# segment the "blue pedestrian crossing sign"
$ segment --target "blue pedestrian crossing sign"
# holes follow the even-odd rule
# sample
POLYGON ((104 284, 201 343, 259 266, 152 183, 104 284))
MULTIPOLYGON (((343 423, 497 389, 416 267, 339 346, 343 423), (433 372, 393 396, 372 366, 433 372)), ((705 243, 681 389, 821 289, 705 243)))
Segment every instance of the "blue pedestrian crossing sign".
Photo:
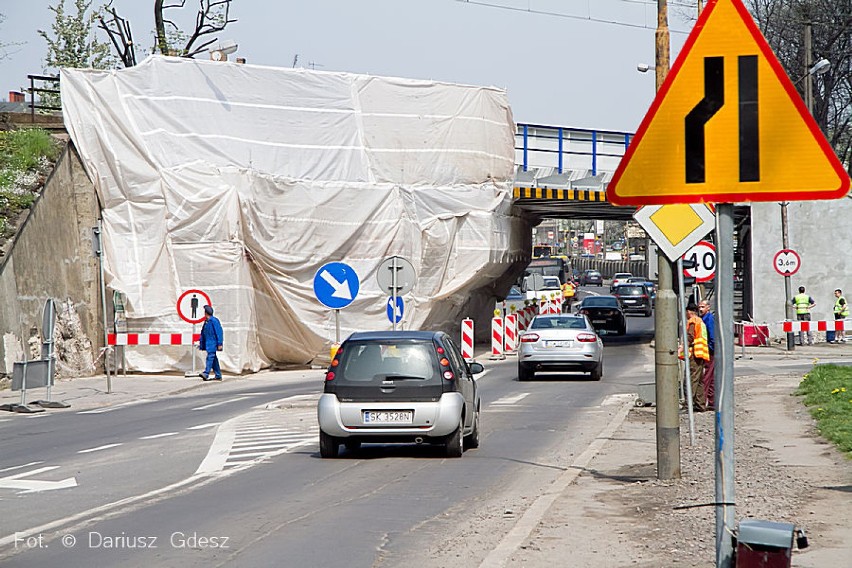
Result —
POLYGON ((318 300, 324 305, 333 309, 340 309, 349 305, 357 296, 360 286, 359 278, 353 268, 346 264, 338 262, 324 264, 317 272, 313 282, 314 292, 318 300))
POLYGON ((389 297, 387 303, 386 310, 388 319, 392 323, 398 323, 403 319, 404 309, 404 300, 400 295, 395 297, 396 302, 394 310, 394 297, 389 297))

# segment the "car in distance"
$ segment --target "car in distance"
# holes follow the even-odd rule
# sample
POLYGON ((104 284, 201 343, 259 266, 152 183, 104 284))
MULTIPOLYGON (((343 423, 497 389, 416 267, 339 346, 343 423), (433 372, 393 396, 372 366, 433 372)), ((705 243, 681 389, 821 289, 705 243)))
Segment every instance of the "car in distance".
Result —
POLYGON ((624 313, 640 312, 646 317, 652 316, 652 306, 651 299, 644 285, 640 284, 624 284, 616 287, 613 295, 618 299, 624 313))
POLYGON ((518 364, 518 381, 525 381, 533 378, 536 372, 543 371, 578 371, 588 373, 592 380, 600 380, 603 372, 603 343, 585 315, 573 314, 551 314, 535 316, 526 331, 519 335, 518 364))
POLYGON ((603 285, 603 278, 600 272, 596 270, 590 269, 584 271, 580 277, 580 285, 594 285, 599 286, 603 285))
POLYGON ((618 273, 614 274, 610 288, 611 294, 615 289, 619 285, 627 283, 627 280, 633 276, 631 273, 618 273))
POLYGON ((646 287, 647 292, 651 299, 652 307, 655 303, 656 289, 656 284, 648 279, 641 277, 633 277, 628 279, 628 284, 641 284, 646 287))
POLYGON ((495 310, 504 311, 504 315, 506 314, 517 313, 525 307, 526 296, 517 285, 513 285, 503 301, 498 301, 495 306, 495 310))
POLYGON ((326 373, 323 392, 318 403, 320 455, 324 458, 336 458, 341 443, 350 451, 357 451, 362 443, 420 443, 444 444, 447 457, 460 457, 465 449, 479 447, 480 395, 474 376, 484 370, 479 362, 465 362, 453 340, 446 333, 427 331, 379 331, 352 333, 337 351, 326 373))
POLYGON ((624 335, 626 332, 626 318, 617 298, 611 295, 599 295, 597 296, 588 296, 583 299, 577 307, 577 313, 588 317, 594 329, 599 333, 613 333, 617 335, 624 335))

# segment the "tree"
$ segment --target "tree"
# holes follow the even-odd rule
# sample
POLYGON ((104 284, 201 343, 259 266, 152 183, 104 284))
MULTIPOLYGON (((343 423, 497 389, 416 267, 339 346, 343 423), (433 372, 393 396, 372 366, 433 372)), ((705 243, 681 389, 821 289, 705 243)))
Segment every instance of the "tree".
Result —
MULTIPOLYGON (((225 29, 227 25, 237 21, 230 18, 230 5, 232 0, 200 0, 194 29, 189 33, 184 31, 175 22, 167 16, 166 10, 186 8, 186 0, 172 0, 172 4, 164 0, 154 0, 155 43, 152 49, 153 53, 191 58, 204 51, 209 46, 218 40, 217 34, 225 29)), ((111 0, 104 10, 105 15, 101 16, 99 27, 107 33, 115 50, 126 67, 136 64, 135 48, 133 43, 130 23, 119 15, 113 5, 111 0)))
POLYGON ((75 14, 66 14, 65 0, 59 0, 58 5, 48 7, 56 15, 50 33, 38 29, 39 35, 47 42, 48 50, 45 60, 45 73, 65 67, 107 69, 114 66, 114 59, 111 55, 108 44, 98 41, 94 34, 93 27, 99 16, 96 11, 90 12, 92 0, 74 0, 75 14))

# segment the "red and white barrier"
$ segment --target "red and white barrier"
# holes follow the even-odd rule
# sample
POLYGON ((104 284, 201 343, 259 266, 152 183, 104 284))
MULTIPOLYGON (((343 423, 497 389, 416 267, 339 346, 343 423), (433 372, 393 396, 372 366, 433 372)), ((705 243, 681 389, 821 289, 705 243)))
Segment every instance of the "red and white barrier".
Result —
POLYGON ((195 342, 200 340, 200 334, 184 333, 121 333, 117 334, 108 334, 108 344, 117 346, 140 345, 191 345, 195 342))
POLYGON ((505 321, 504 335, 505 347, 505 354, 516 354, 517 338, 517 315, 511 314, 506 316, 505 321))
POLYGON ((801 321, 794 321, 786 320, 782 322, 783 332, 788 333, 794 332, 835 331, 843 331, 852 330, 852 323, 848 320, 837 320, 801 321))
POLYGON ((503 334, 503 318, 499 317, 494 317, 492 320, 492 351, 490 359, 494 360, 499 359, 505 359, 505 356, 503 352, 504 339, 503 334))
POLYGON ((461 332, 461 353, 463 358, 467 361, 472 361, 474 358, 474 324, 473 320, 469 318, 462 319, 461 332))

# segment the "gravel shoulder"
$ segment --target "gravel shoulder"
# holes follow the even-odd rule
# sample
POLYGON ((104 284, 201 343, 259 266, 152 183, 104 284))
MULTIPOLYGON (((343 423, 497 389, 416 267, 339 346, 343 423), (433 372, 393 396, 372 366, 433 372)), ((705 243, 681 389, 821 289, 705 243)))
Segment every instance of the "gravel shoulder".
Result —
MULTIPOLYGON (((565 490, 507 565, 534 567, 561 565, 606 567, 715 566, 715 509, 711 505, 678 510, 674 507, 712 503, 715 497, 714 440, 714 412, 695 414, 695 444, 690 446, 688 415, 681 414, 681 480, 656 480, 655 412, 653 408, 638 408, 631 411, 621 427, 574 484, 565 490)), ((819 438, 812 419, 798 397, 791 395, 801 377, 786 375, 736 377, 735 424, 736 519, 752 518, 792 523, 806 531, 811 547, 793 552, 793 566, 810 568, 848 565, 852 552, 848 529, 852 524, 852 461, 819 438)))

